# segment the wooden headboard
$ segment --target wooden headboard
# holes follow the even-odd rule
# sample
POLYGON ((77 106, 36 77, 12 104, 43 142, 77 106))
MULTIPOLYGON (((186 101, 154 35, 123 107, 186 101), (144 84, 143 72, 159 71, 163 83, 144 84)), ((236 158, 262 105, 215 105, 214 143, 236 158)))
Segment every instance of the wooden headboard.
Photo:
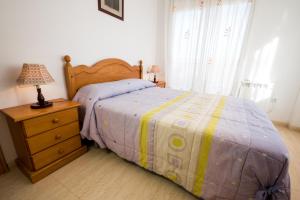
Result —
POLYGON ((143 69, 142 65, 142 61, 139 61, 139 66, 131 66, 126 62, 122 60, 113 58, 111 59, 105 59, 98 62, 90 67, 83 65, 72 67, 71 62, 71 57, 67 55, 64 58, 65 62, 66 62, 64 67, 66 84, 67 88, 68 97, 71 101, 75 95, 78 90, 79 89, 84 86, 90 84, 108 82, 120 80, 124 79, 135 78, 142 79, 143 69))

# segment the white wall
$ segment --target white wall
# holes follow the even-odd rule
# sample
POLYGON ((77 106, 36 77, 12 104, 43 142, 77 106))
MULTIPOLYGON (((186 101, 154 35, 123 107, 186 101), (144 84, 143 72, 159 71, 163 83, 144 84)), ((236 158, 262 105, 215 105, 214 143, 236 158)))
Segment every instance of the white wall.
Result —
POLYGON ((300 28, 299 24, 300 14, 300 0, 256 0, 256 5, 253 20, 246 51, 246 58, 244 63, 246 67, 260 64, 261 69, 271 67, 268 74, 267 72, 265 77, 270 79, 275 85, 274 86, 273 96, 277 101, 274 103, 272 111, 269 113, 272 120, 286 122, 288 122, 291 117, 294 107, 300 86, 300 54, 300 28))
MULTIPOLYGON (((157 30, 157 16, 158 0, 125 0, 125 22, 121 21, 97 10, 97 0, 54 0, 48 1, 28 0, 24 1, 18 0, 0 0, 0 108, 8 107, 28 103, 35 101, 36 95, 35 87, 23 88, 17 87, 15 82, 24 62, 45 64, 55 80, 54 84, 48 85, 42 87, 44 96, 48 99, 66 97, 66 93, 63 72, 63 64, 62 57, 67 54, 72 56, 72 61, 73 65, 84 64, 92 65, 97 61, 104 58, 113 57, 121 58, 127 61, 131 64, 137 64, 139 59, 143 59, 145 68, 156 63, 157 30)), ((2 147, 6 158, 8 162, 12 162, 16 156, 4 117, 0 114, 0 144, 2 147)))
POLYGON ((298 97, 294 107, 292 117, 291 115, 290 126, 293 127, 298 127, 299 129, 300 125, 300 91, 299 89, 298 97))
POLYGON ((159 0, 158 2, 157 21, 158 26, 157 33, 157 58, 157 65, 161 67, 161 71, 158 75, 158 79, 161 80, 165 80, 165 63, 166 45, 166 29, 167 27, 166 22, 166 18, 167 12, 165 12, 167 8, 168 4, 168 1, 166 0, 159 0))

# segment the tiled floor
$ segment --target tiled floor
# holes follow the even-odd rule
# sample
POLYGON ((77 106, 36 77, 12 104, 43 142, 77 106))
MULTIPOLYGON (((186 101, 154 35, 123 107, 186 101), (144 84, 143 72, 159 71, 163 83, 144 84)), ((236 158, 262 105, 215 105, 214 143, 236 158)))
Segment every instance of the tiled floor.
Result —
MULTIPOLYGON (((7 200, 65 200, 97 200, 103 199, 107 200, 111 199, 116 200, 126 199, 153 200, 160 199, 165 200, 169 199, 176 200, 181 200, 196 199, 186 191, 167 180, 144 170, 119 158, 113 154, 99 149, 93 149, 86 154, 35 184, 31 184, 28 180, 17 168, 13 168, 10 172, 4 175, 0 176, 0 200, 7 200)), ((290 171, 292 186, 292 200, 300 199, 300 133, 292 131, 280 127, 279 129, 285 142, 289 148, 291 160, 290 171)))

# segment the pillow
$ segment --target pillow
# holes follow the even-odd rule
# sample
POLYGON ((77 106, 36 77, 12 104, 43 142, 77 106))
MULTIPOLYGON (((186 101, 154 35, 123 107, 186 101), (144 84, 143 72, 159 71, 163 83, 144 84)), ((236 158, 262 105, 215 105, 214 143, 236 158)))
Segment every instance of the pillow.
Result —
POLYGON ((140 88, 137 90, 146 88, 150 87, 154 87, 157 85, 155 84, 154 83, 147 80, 139 79, 123 79, 125 80, 115 81, 117 82, 124 83, 128 85, 132 85, 129 87, 136 88, 140 88), (142 88, 143 87, 145 88, 142 88))
POLYGON ((138 79, 125 79, 123 80, 103 83, 91 84, 83 87, 79 89, 79 90, 76 94, 73 100, 78 101, 82 103, 86 101, 88 97, 88 99, 92 99, 97 98, 97 100, 100 100, 127 93, 151 87, 155 87, 156 85, 150 81, 138 79))

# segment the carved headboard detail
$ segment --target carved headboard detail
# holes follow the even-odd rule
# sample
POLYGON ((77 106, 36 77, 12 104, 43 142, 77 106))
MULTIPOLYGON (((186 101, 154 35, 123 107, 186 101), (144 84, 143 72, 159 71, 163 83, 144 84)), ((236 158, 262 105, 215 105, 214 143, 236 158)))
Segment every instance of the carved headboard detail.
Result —
POLYGON ((64 67, 66 84, 67 87, 68 97, 71 100, 75 95, 78 90, 79 89, 84 86, 90 84, 108 82, 132 78, 142 79, 143 70, 142 61, 139 61, 139 65, 135 66, 131 66, 126 62, 120 59, 111 58, 102 60, 93 65, 94 66, 89 67, 85 65, 81 65, 73 67, 71 64, 71 57, 67 55, 64 58, 65 62, 66 62, 64 67))

